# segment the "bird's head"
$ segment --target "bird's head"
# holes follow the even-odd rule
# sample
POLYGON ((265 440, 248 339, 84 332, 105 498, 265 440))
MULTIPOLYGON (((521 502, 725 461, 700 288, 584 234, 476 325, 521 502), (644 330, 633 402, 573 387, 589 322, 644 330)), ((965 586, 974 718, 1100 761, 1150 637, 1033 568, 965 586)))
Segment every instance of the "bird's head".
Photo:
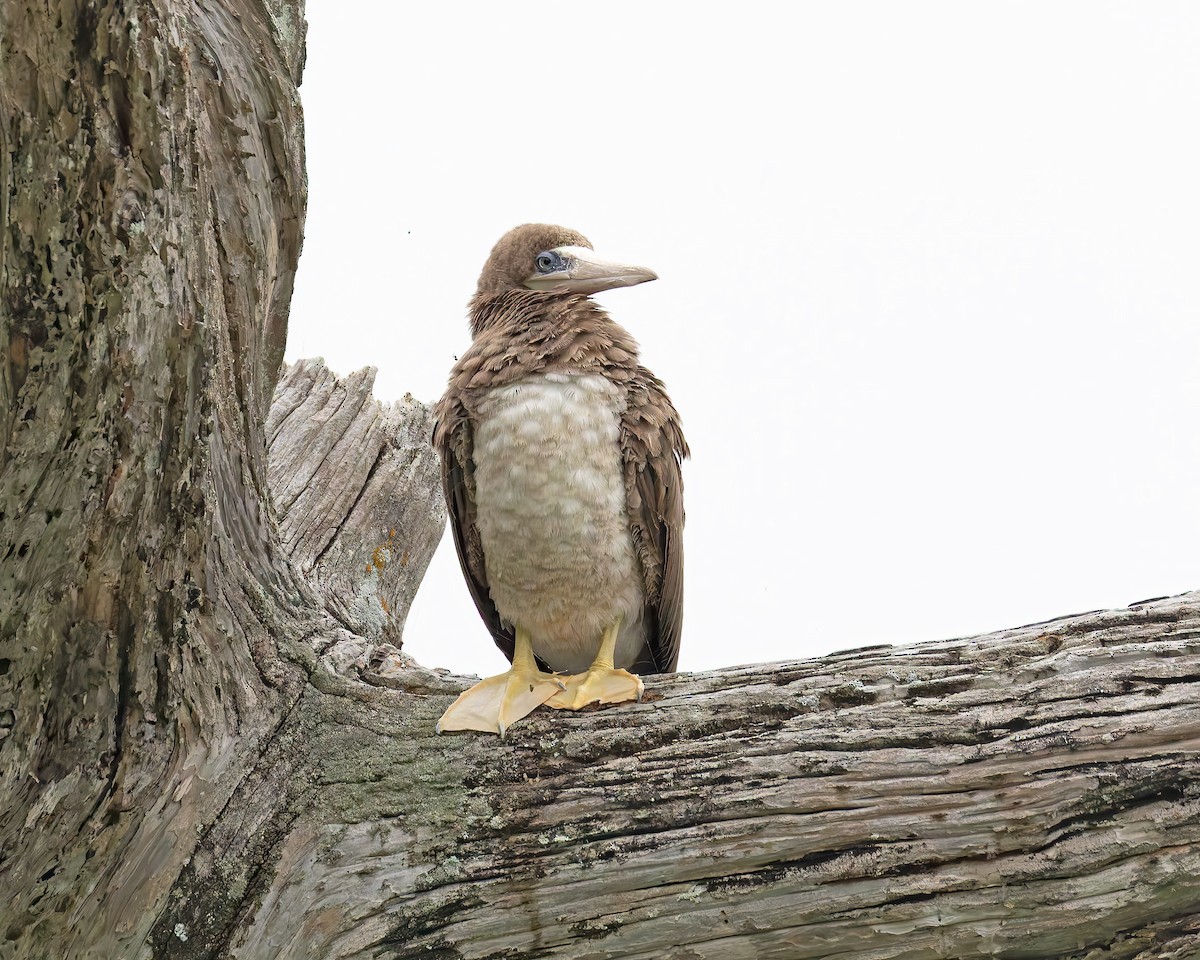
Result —
POLYGON ((617 287, 633 285, 658 278, 655 273, 643 267, 606 260, 595 255, 588 240, 577 232, 558 226, 543 224, 525 224, 510 230, 494 246, 480 276, 476 296, 480 300, 521 289, 543 292, 586 295, 617 287))

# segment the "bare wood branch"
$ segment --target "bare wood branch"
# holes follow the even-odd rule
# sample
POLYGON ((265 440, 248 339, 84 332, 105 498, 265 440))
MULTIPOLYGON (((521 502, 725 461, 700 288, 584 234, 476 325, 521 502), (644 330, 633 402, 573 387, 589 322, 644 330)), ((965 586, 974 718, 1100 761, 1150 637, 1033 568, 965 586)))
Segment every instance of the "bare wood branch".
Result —
POLYGON ((404 614, 440 529, 423 409, 372 401, 369 372, 339 381, 316 363, 295 364, 276 385, 305 203, 297 85, 304 23, 293 0, 237 0, 217 5, 12 0, 0 6, 0 271, 0 890, 0 958, 538 957, 1157 958, 1200 954, 1200 593, 964 640, 653 679, 645 703, 576 714, 537 712, 504 739, 433 735, 433 722, 465 680, 415 664, 397 648, 404 614))
POLYGON ((122 957, 139 955, 174 879, 257 763, 275 731, 306 689, 312 637, 331 626, 302 577, 286 564, 266 503, 265 419, 281 360, 305 201, 300 113, 295 87, 302 58, 303 21, 297 4, 240 0, 214 5, 13 0, 0 5, 0 178, 3 187, 0 320, 0 558, 0 721, 8 734, 0 743, 0 953, 7 957, 122 957))
POLYGON ((375 370, 368 368, 340 380, 319 361, 300 361, 283 372, 268 419, 269 481, 278 513, 281 538, 291 560, 322 593, 327 610, 350 631, 361 636, 400 644, 403 622, 444 527, 445 509, 440 490, 437 458, 429 443, 432 426, 429 409, 410 397, 385 406, 371 396, 375 370))
POLYGON ((269 942, 298 957, 315 932, 290 923, 309 905, 326 935, 321 949, 336 957, 500 956, 547 957, 1092 957, 1191 956, 1200 941, 1200 594, 983 636, 907 648, 852 651, 809 662, 757 666, 654 680, 646 703, 577 715, 538 713, 501 743, 471 735, 436 738, 429 732, 445 698, 377 700, 334 708, 339 721, 360 728, 359 751, 329 776, 355 815, 298 825, 283 846, 291 880, 256 916, 240 955, 253 956, 269 942), (397 730, 405 730, 403 755, 396 755, 397 730))

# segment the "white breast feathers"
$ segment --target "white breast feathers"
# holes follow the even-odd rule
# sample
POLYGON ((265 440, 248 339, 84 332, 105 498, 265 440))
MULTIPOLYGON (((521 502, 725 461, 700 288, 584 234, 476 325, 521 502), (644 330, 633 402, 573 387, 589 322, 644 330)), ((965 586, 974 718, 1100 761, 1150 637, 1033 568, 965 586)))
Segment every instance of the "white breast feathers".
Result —
POLYGON ((625 619, 615 654, 617 667, 631 665, 642 643, 643 582, 630 534, 619 435, 624 399, 621 390, 604 377, 545 374, 492 390, 480 406, 474 444, 477 519, 493 601, 504 620, 530 630, 535 652, 555 670, 585 670, 596 653, 602 631, 619 615, 625 619))

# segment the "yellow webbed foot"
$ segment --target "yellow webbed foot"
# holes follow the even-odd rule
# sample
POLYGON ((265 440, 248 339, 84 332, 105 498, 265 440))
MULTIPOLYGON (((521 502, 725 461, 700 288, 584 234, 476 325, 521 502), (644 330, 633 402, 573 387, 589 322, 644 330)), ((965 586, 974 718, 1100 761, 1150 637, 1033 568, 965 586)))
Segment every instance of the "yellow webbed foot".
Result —
POLYGON ((614 652, 623 618, 619 617, 604 630, 596 657, 586 673, 569 677, 563 690, 546 701, 547 706, 564 709, 577 710, 591 703, 618 703, 641 699, 644 689, 641 678, 625 670, 614 668, 614 652))
POLYGON ((546 701, 547 706, 563 709, 577 710, 591 703, 617 703, 641 699, 644 689, 641 678, 625 670, 595 664, 586 673, 568 677, 565 688, 546 701))
POLYGON ((461 694, 442 716, 436 727, 437 733, 460 730, 473 730, 504 735, 507 728, 562 691, 565 686, 564 680, 542 671, 515 666, 507 673, 484 679, 461 694))
POLYGON ((565 688, 564 679, 538 669, 529 632, 518 625, 515 630, 512 666, 507 673, 485 679, 463 692, 445 712, 436 726, 437 733, 456 730, 474 730, 498 734, 503 737, 507 728, 565 688))

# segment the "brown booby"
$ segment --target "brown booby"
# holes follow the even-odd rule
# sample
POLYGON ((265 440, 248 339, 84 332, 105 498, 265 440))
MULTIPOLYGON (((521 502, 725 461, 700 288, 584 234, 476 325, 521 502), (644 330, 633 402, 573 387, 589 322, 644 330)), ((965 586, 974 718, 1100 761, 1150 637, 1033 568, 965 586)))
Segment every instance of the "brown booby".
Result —
POLYGON ((642 674, 673 672, 678 660, 682 614, 684 517, 680 461, 689 454, 678 416, 660 381, 638 362, 638 345, 588 294, 657 279, 649 269, 600 259, 582 235, 558 226, 528 223, 506 233, 490 252, 469 309, 472 343, 452 369, 448 389, 435 408, 434 442, 441 456, 443 487, 460 564, 477 609, 512 669, 482 681, 460 695, 438 722, 438 731, 471 729, 498 733, 542 704, 566 709, 642 698, 642 674))

